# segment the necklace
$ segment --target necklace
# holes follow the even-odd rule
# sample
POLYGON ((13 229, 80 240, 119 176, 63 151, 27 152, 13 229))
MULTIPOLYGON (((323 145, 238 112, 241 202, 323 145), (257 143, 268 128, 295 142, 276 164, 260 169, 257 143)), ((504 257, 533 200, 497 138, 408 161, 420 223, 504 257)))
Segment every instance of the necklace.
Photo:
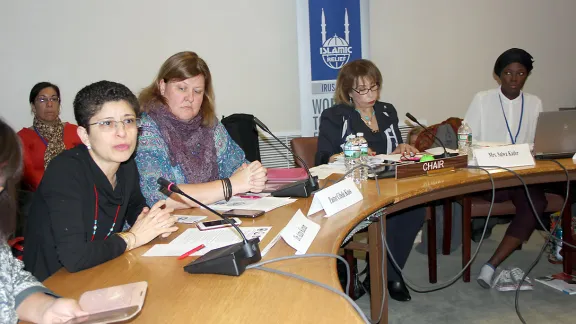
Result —
POLYGON ((359 114, 366 125, 370 127, 371 125, 371 121, 375 114, 374 109, 372 110, 372 114, 369 116, 362 116, 361 112, 356 108, 355 109, 359 114))
MULTIPOLYGON (((98 193, 95 185, 94 184, 94 189, 96 200, 95 214, 94 221, 93 233, 92 234, 91 241, 94 241, 95 236, 98 226, 98 193)), ((119 204, 116 210, 116 214, 114 218, 113 223, 109 231, 104 239, 105 240, 109 237, 113 230, 116 224, 117 218, 120 210, 120 206, 119 204)))

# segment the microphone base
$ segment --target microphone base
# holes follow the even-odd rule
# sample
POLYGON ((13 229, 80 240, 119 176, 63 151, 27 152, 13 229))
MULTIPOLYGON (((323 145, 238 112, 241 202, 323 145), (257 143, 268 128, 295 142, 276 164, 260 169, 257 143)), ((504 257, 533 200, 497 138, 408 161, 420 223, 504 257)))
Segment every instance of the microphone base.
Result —
POLYGON ((255 263, 261 260, 261 253, 259 247, 259 238, 254 238, 244 242, 238 243, 212 250, 184 267, 185 271, 192 274, 218 274, 232 276, 240 276, 245 270, 248 265, 255 263))
POLYGON ((313 180, 309 179, 294 182, 290 183, 271 193, 272 197, 296 197, 305 198, 310 197, 313 192, 319 189, 317 177, 314 177, 313 180))
POLYGON ((432 156, 436 159, 440 159, 454 157, 459 155, 459 153, 451 153, 445 152, 447 153, 444 153, 432 156))

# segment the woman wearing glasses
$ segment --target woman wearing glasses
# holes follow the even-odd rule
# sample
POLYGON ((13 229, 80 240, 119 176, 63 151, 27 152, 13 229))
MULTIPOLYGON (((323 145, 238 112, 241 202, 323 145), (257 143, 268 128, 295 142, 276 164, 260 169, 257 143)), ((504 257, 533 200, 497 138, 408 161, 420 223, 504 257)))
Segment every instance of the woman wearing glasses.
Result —
POLYGON ((360 59, 344 65, 340 71, 336 82, 335 99, 336 105, 326 110, 321 114, 319 130, 318 147, 316 158, 317 165, 333 162, 336 157, 342 153, 342 146, 345 142, 347 136, 359 132, 363 133, 371 151, 377 154, 415 153, 419 151, 408 144, 404 144, 398 126, 397 112, 392 104, 378 101, 382 79, 379 69, 370 60, 360 59))
POLYGON ((25 189, 32 191, 36 190, 43 176, 45 169, 52 158, 64 151, 73 147, 81 143, 76 130, 77 126, 72 124, 62 122, 59 117, 61 100, 59 87, 49 82, 39 82, 32 88, 29 96, 29 100, 34 118, 32 127, 22 129, 18 133, 23 145, 24 153, 24 171, 22 181, 25 189))
POLYGON ((137 142, 139 104, 133 93, 123 85, 107 81, 99 81, 80 90, 74 101, 74 113, 79 126, 78 134, 83 144, 61 154, 51 162, 34 197, 27 225, 24 259, 26 268, 42 281, 64 266, 71 273, 95 266, 117 257, 125 252, 147 243, 159 235, 166 236, 177 230, 174 216, 169 215, 173 209, 163 208, 165 201, 158 201, 150 209, 140 191, 138 170, 132 157, 137 142), (122 231, 126 222, 131 226, 129 231, 122 231))
MULTIPOLYGON (((139 100, 145 113, 142 114, 142 126, 138 141, 136 160, 141 177, 140 182, 142 191, 148 202, 166 198, 165 194, 158 190, 157 179, 163 177, 177 183, 180 189, 203 203, 209 203, 228 198, 235 194, 245 192, 259 192, 263 190, 267 179, 266 170, 257 160, 247 165, 244 152, 231 138, 226 130, 216 117, 214 94, 211 73, 205 61, 193 52, 180 52, 167 59, 161 67, 155 80, 140 93, 139 100)), ((170 194, 167 200, 167 205, 174 208, 183 208, 196 207, 195 203, 177 194, 170 194)))
MULTIPOLYGON (((378 68, 369 60, 360 59, 346 64, 341 68, 336 82, 335 99, 336 105, 322 112, 320 121, 316 165, 324 164, 331 162, 342 152, 342 146, 349 134, 363 133, 371 151, 380 154, 400 153, 407 154, 419 152, 413 147, 404 143, 399 129, 397 113, 393 105, 378 101, 382 82, 382 77, 378 68)), ((415 239, 424 221, 425 211, 424 207, 416 207, 397 214, 387 216, 386 231, 386 238, 389 252, 397 262, 400 268, 404 267, 415 239)), ((411 297, 398 269, 391 262, 387 262, 388 282, 387 286, 391 298, 400 301, 409 301, 411 297)), ((368 223, 362 223, 358 226, 365 227, 368 223)))

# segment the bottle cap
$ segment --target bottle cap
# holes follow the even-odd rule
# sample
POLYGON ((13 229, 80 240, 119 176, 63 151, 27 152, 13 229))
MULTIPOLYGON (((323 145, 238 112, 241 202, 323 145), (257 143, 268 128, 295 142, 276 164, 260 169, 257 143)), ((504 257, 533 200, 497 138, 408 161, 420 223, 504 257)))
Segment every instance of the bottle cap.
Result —
POLYGON ((357 135, 359 137, 363 137, 363 133, 362 132, 358 132, 357 135))

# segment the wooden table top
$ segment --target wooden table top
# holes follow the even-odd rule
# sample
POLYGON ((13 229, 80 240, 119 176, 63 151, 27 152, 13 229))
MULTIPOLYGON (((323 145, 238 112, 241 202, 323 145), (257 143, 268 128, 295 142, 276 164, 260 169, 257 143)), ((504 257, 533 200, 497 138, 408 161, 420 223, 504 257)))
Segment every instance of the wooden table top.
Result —
MULTIPOLYGON (((295 323, 359 323, 362 319, 343 298, 322 288, 291 278, 252 269, 237 277, 214 275, 192 275, 183 271, 183 267, 194 258, 179 261, 174 257, 141 257, 153 244, 148 244, 101 265, 76 273, 68 273, 64 268, 46 280, 44 284, 58 294, 76 299, 85 291, 139 281, 147 281, 149 286, 143 310, 132 322, 137 323, 262 323, 288 322, 295 323)), ((364 196, 362 201, 329 218, 324 218, 322 211, 309 218, 321 225, 321 229, 307 253, 337 253, 346 234, 358 223, 373 212, 385 206, 418 197, 429 201, 436 200, 434 193, 450 188, 457 189, 466 186, 467 191, 479 191, 489 183, 487 175, 483 171, 463 169, 445 174, 400 180, 389 179, 379 180, 380 196, 376 191, 375 181, 368 181, 361 190, 364 196)), ((274 268, 293 273, 339 288, 340 284, 335 269, 335 259, 316 258, 285 261, 267 265, 274 268)), ((244 219, 242 226, 273 226, 261 244, 261 250, 269 243, 300 208, 305 215, 313 199, 306 198, 272 211, 254 220, 244 219)), ((541 177, 536 182, 562 181, 563 171, 551 161, 538 161, 535 167, 515 168, 517 172, 526 177, 541 177)), ((294 250, 281 240, 262 260, 295 254, 294 250)), ((209 215, 209 218, 217 218, 200 209, 187 209, 177 214, 209 215)), ((491 171, 498 181, 512 178, 511 174, 501 171, 491 171)), ((570 158, 560 161, 574 175, 576 166, 570 158)), ((157 239, 152 243, 167 243, 177 236, 173 235, 166 239, 157 239)), ((180 224, 178 234, 190 226, 180 224)))

